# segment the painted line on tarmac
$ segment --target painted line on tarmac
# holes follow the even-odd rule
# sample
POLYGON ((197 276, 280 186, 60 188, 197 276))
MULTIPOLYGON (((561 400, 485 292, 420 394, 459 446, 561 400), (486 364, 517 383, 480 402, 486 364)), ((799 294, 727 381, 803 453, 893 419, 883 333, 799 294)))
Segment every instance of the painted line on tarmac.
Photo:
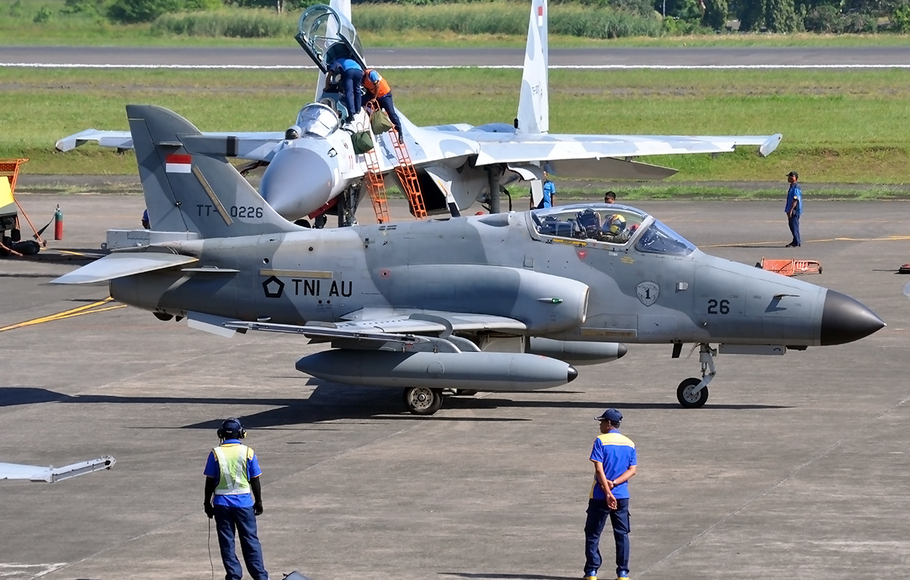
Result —
MULTIPOLYGON (((869 238, 861 238, 839 237, 809 240, 804 240, 803 245, 814 243, 837 242, 874 242, 879 241, 883 242, 900 241, 906 241, 910 240, 910 236, 906 235, 894 235, 890 236, 869 238)), ((751 242, 712 244, 699 245, 699 248, 749 247, 757 247, 765 249, 771 249, 780 248, 780 241, 760 241, 758 242, 751 242)))
MULTIPOLYGON (((783 65, 767 64, 743 65, 623 65, 599 64, 597 65, 549 65, 549 69, 560 70, 769 70, 792 69, 801 70, 816 69, 910 69, 910 64, 851 64, 783 65)), ((100 64, 42 63, 0 63, 0 67, 25 68, 56 68, 67 69, 78 68, 101 69, 145 69, 226 70, 319 70, 315 65, 213 65, 151 64, 100 64)), ((384 69, 406 70, 471 69, 497 69, 518 70, 523 69, 523 65, 383 65, 384 69)))
POLYGON ((113 301, 112 296, 105 299, 91 304, 82 306, 58 313, 10 325, 4 327, 0 327, 0 332, 4 332, 16 329, 53 321, 66 319, 87 314, 92 314, 126 307, 128 305, 120 304, 101 308, 97 308, 113 301))

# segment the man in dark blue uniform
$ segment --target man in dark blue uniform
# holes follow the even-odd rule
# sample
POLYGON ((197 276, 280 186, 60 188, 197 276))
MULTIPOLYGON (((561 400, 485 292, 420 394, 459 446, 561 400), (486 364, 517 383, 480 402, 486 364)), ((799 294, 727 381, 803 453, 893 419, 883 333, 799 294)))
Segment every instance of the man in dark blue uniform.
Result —
POLYGON ((628 480, 635 475, 637 467, 637 457, 634 443, 619 432, 622 415, 616 408, 610 408, 596 418, 600 423, 601 435, 595 440, 589 460, 594 464, 595 479, 589 499, 585 529, 586 542, 585 547, 586 561, 584 571, 584 580, 596 580, 598 570, 602 562, 599 546, 600 538, 608 517, 612 525, 616 549, 616 573, 618 580, 628 580, 630 551, 629 535, 630 529, 628 480))
POLYGON ((242 554, 248 571, 254 580, 268 580, 268 574, 264 566, 255 517, 263 513, 260 478, 261 470, 255 452, 240 441, 247 434, 238 418, 228 418, 216 432, 222 443, 210 451, 204 471, 206 477, 204 507, 207 516, 215 519, 223 564, 226 571, 225 580, 241 580, 243 573, 235 549, 235 531, 239 536, 242 554))
POLYGON ((791 171, 787 175, 789 187, 785 209, 788 216, 788 225, 792 235, 792 242, 785 247, 801 247, 800 227, 799 223, 802 210, 802 199, 801 190, 798 183, 799 176, 797 172, 791 171))

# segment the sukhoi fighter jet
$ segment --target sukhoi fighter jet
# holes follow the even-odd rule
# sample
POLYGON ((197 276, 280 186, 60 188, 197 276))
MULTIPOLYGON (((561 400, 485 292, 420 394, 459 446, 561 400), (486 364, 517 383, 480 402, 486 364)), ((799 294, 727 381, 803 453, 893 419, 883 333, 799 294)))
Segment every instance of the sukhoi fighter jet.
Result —
POLYGON ((59 283, 109 282, 111 295, 121 302, 151 311, 162 320, 187 316, 190 326, 223 334, 253 330, 301 334, 317 342, 332 342, 329 349, 300 358, 295 367, 302 372, 341 384, 403 387, 407 407, 416 414, 433 414, 441 405, 444 390, 526 391, 562 385, 578 376, 574 365, 610 361, 626 353, 625 343, 668 343, 677 357, 684 343, 699 345, 702 377, 683 380, 676 392, 681 404, 690 408, 705 404, 717 353, 784 354, 786 350, 847 343, 864 337, 885 326, 881 319, 858 301, 832 290, 705 254, 649 214, 630 206, 594 204, 436 220, 317 230, 302 228, 281 218, 223 156, 192 153, 200 131, 179 115, 160 107, 129 105, 127 111, 148 208, 168 223, 182 225, 174 240, 116 252, 55 280, 59 283))
MULTIPOLYGON (((781 141, 781 134, 754 136, 575 135, 549 134, 547 0, 533 0, 517 115, 514 122, 475 126, 460 124, 420 127, 411 122, 399 109, 405 142, 427 212, 457 215, 477 201, 489 200, 492 213, 497 213, 500 187, 518 180, 530 181, 533 190, 540 185, 544 169, 561 177, 629 179, 661 179, 676 173, 674 169, 634 161, 642 156, 732 152, 737 146, 756 146, 762 156, 772 153, 781 141)), ((238 157, 269 164, 262 176, 260 193, 279 214, 290 220, 314 215, 336 201, 340 225, 347 225, 358 203, 368 160, 354 152, 351 141, 352 127, 340 124, 339 115, 347 116, 338 92, 327 91, 320 75, 316 101, 301 108, 294 126, 282 133, 206 133, 182 144, 191 153, 210 153, 238 157)), ((315 5, 302 14, 296 39, 324 75, 335 58, 346 56, 368 68, 360 41, 350 19, 350 7, 333 3, 334 7, 315 5)), ((390 132, 375 137, 378 168, 387 184, 405 190, 395 169, 400 163, 390 132)), ((133 146, 129 133, 89 130, 58 140, 57 149, 67 150, 90 140, 121 149, 133 146)), ((163 230, 174 228, 150 211, 152 228, 163 230)), ((370 127, 365 111, 353 125, 360 128, 370 127)))

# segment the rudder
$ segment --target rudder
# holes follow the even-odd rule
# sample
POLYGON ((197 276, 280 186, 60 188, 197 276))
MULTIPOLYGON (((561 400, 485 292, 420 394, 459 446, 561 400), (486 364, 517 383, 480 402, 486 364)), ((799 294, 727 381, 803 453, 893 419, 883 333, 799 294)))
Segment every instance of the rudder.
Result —
POLYGON ((296 231, 300 229, 277 214, 228 161, 226 157, 209 153, 204 155, 193 151, 193 137, 200 136, 200 131, 184 118, 165 108, 149 105, 127 105, 127 113, 146 203, 151 222, 157 231, 194 231, 204 238, 217 237, 230 237, 296 231))
POLYGON ((526 49, 516 127, 518 132, 528 134, 547 133, 549 129, 548 92, 548 32, 547 15, 548 9, 546 0, 532 0, 526 49))

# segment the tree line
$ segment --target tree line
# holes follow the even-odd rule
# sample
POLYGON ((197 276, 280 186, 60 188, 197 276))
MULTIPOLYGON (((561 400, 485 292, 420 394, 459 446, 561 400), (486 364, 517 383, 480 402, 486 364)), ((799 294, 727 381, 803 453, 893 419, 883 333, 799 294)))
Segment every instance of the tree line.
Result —
MULTIPOLYGON (((881 31, 910 32, 910 0, 550 0, 550 4, 580 4, 599 9, 628 13, 644 19, 662 19, 664 34, 683 34, 713 31, 722 32, 731 28, 744 32, 794 33, 804 31, 822 33, 869 33, 881 31)), ((328 3, 328 0, 66 0, 65 13, 101 16, 118 23, 150 22, 165 13, 212 11, 222 7, 263 8, 274 10, 279 13, 300 11, 313 4, 328 3)), ((352 0, 352 4, 379 3, 421 5, 435 5, 473 2, 472 0, 352 0)))

